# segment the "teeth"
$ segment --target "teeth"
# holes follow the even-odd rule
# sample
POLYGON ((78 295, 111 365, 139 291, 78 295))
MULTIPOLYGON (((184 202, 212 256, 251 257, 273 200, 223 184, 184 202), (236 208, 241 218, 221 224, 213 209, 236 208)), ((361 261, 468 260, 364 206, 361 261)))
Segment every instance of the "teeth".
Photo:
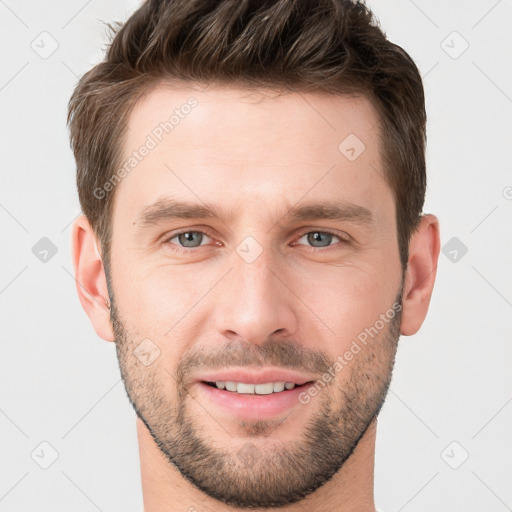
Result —
POLYGON ((237 384, 234 382, 226 382, 225 384, 225 388, 229 391, 237 391, 237 384))
POLYGON ((273 385, 273 391, 275 392, 279 392, 284 390, 285 388, 285 382, 275 382, 273 385))
POLYGON ((215 384, 218 389, 224 389, 242 394, 255 394, 262 395, 280 392, 293 389, 296 385, 295 383, 287 382, 272 382, 261 384, 238 383, 229 381, 216 381, 215 384))
MULTIPOLYGON (((255 385, 255 390, 256 394, 261 394, 261 395, 265 394, 269 394, 273 393, 273 383, 271 382, 269 383, 259 384, 255 385)), ((237 388, 240 389, 240 383, 237 388)))
POLYGON ((247 394, 254 394, 255 392, 255 388, 259 387, 252 384, 243 383, 239 383, 234 385, 236 385, 236 390, 238 393, 247 394))

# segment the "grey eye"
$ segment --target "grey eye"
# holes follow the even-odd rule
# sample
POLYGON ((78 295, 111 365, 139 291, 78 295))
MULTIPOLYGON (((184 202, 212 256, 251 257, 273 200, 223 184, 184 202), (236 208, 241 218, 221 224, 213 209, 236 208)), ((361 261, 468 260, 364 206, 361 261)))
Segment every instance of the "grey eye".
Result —
POLYGON ((190 232, 185 232, 174 236, 173 238, 178 238, 179 243, 184 247, 195 247, 200 246, 202 241, 203 241, 204 233, 197 231, 188 231, 190 232))
POLYGON ((330 245, 334 238, 339 238, 338 236, 327 232, 317 231, 312 231, 302 236, 300 240, 306 238, 308 243, 315 247, 327 247, 330 245))

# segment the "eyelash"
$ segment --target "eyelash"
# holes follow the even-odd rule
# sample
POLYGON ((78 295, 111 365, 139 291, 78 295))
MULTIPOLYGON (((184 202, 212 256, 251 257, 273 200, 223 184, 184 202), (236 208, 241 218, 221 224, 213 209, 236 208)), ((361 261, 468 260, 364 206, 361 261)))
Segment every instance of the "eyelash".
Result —
MULTIPOLYGON (((328 234, 334 236, 340 240, 340 242, 324 248, 317 248, 309 246, 308 248, 310 251, 318 253, 327 251, 331 247, 338 245, 350 243, 348 235, 342 235, 333 231, 327 230, 312 230, 301 233, 298 237, 298 241, 305 235, 312 233, 317 233, 328 234)), ((185 253, 196 250, 203 246, 201 245, 197 247, 185 248, 178 245, 170 243, 171 240, 182 234, 191 233, 201 233, 213 239, 213 238, 207 231, 199 230, 182 230, 165 237, 162 243, 175 246, 174 250, 178 252, 185 253)))

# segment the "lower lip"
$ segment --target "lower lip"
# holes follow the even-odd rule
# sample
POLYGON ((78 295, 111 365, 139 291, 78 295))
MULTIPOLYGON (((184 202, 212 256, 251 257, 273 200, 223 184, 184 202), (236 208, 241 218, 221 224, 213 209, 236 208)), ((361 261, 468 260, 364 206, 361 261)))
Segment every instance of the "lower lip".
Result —
POLYGON ((254 420, 268 418, 282 414, 288 411, 295 406, 302 405, 299 400, 299 395, 307 390, 312 383, 308 383, 300 386, 296 386, 294 389, 265 395, 251 394, 243 394, 219 389, 211 386, 201 381, 198 385, 200 391, 206 398, 209 403, 213 403, 242 419, 249 420, 254 420))

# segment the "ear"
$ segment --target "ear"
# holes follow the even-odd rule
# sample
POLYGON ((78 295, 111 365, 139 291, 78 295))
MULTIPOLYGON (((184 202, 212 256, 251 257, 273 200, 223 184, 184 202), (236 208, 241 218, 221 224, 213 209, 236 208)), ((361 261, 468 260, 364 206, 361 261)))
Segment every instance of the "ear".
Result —
POLYGON ((416 333, 420 328, 427 314, 435 280, 440 247, 439 220, 433 215, 427 214, 422 216, 419 226, 411 237, 409 248, 409 256, 405 279, 403 298, 403 308, 400 331, 402 335, 408 336, 416 333))
POLYGON ((106 341, 114 341, 115 337, 110 320, 110 311, 105 302, 108 297, 108 291, 104 268, 95 235, 89 222, 84 215, 80 215, 73 223, 72 230, 72 255, 76 286, 81 305, 88 316, 97 334, 106 341))

